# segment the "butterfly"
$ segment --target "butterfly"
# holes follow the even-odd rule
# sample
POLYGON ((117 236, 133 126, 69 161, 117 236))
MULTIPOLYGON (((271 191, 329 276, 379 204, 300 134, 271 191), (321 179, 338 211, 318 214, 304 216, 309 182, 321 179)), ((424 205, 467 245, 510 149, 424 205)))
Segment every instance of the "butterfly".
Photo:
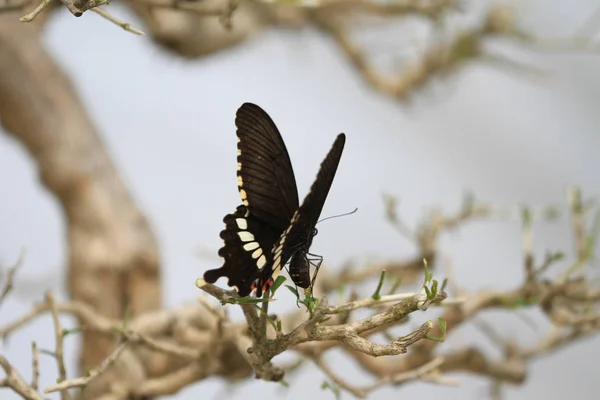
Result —
POLYGON ((313 239, 317 232, 316 225, 334 178, 345 144, 345 133, 339 134, 321 165, 317 177, 300 206, 295 177, 287 149, 275 124, 263 109, 253 103, 244 103, 237 111, 235 120, 237 136, 237 182, 242 204, 222 219, 226 228, 219 233, 224 243, 217 253, 224 259, 222 267, 204 272, 204 281, 214 283, 221 277, 227 277, 229 287, 234 287, 242 298, 254 291, 259 299, 269 288, 289 260, 289 276, 298 287, 312 289, 322 258, 308 253, 313 239), (315 275, 310 278, 310 266, 315 261, 315 275))

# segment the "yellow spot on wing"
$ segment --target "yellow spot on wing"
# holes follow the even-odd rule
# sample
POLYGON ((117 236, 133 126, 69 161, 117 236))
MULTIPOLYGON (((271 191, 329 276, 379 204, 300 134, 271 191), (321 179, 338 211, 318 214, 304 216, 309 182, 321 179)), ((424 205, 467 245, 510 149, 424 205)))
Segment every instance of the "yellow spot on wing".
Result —
POLYGON ((258 260, 257 262, 257 266, 259 269, 263 268, 266 263, 266 258, 263 254, 258 260))
POLYGON ((249 251, 251 251, 255 249, 259 248, 259 243, 254 241, 255 242, 252 242, 248 243, 243 246, 244 250, 249 251))
POLYGON ((262 248, 259 248, 252 253, 252 258, 256 259, 260 256, 261 256, 263 252, 262 248))
POLYGON ((238 235, 241 241, 246 242, 251 242, 255 239, 253 234, 249 232, 245 231, 241 231, 243 232, 238 232, 238 235))

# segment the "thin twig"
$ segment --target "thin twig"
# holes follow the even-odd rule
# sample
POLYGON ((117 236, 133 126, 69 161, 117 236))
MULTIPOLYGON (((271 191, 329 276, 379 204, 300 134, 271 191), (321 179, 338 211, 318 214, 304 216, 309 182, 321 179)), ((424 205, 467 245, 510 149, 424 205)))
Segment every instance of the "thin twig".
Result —
MULTIPOLYGON (((59 372, 59 382, 63 382, 67 379, 63 353, 64 333, 62 329, 54 297, 51 292, 47 292, 46 295, 47 301, 49 305, 52 317, 54 327, 56 344, 55 357, 59 372)), ((61 390, 61 400, 69 400, 72 398, 66 388, 61 390)))
POLYGON ((3 288, 0 294, 0 307, 1 307, 5 299, 9 293, 13 290, 14 286, 14 280, 17 272, 24 260, 26 252, 25 249, 23 249, 14 265, 8 270, 5 283, 3 288))
POLYGON ((9 362, 6 358, 0 355, 0 365, 4 371, 6 376, 4 379, 0 380, 0 387, 7 387, 11 389, 16 393, 17 393, 27 400, 45 400, 39 393, 26 383, 20 375, 9 362))
POLYGON ((39 373, 39 350, 37 345, 36 342, 32 342, 32 379, 31 388, 37 392, 38 391, 39 373))
POLYGON ((99 7, 89 9, 96 13, 112 23, 121 27, 126 31, 133 33, 137 35, 146 35, 143 31, 135 27, 128 23, 126 23, 118 19, 103 9, 99 7))
MULTIPOLYGON (((409 298, 420 297, 419 301, 425 301, 427 299, 425 294, 411 293, 402 293, 398 294, 388 295, 381 296, 378 301, 370 297, 354 301, 338 306, 331 306, 326 310, 326 314, 336 314, 348 311, 358 310, 356 309, 371 307, 393 302, 401 301, 409 298)), ((446 299, 441 302, 432 304, 434 305, 443 306, 453 306, 461 304, 466 300, 462 297, 460 298, 446 299)))
POLYGON ((39 5, 32 11, 19 19, 20 22, 27 22, 27 23, 32 21, 53 1, 51 0, 41 0, 39 5))
POLYGON ((54 385, 47 387, 44 391, 46 394, 58 391, 65 392, 71 388, 79 388, 87 386, 90 382, 99 376, 109 368, 118 358, 122 352, 127 346, 128 342, 124 341, 117 346, 113 351, 96 369, 89 371, 88 376, 70 380, 66 380, 54 385))

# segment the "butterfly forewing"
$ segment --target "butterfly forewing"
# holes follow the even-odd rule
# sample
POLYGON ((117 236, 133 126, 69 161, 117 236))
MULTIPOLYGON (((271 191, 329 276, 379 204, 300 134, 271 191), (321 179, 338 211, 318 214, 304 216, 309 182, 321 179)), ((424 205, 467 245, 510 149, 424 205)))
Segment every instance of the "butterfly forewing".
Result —
POLYGON ((338 135, 332 147, 321 165, 316 179, 312 185, 302 204, 294 216, 289 226, 276 243, 274 249, 274 271, 282 268, 291 257, 289 269, 290 276, 296 285, 305 289, 311 284, 309 261, 305 258, 312 243, 315 227, 320 215, 337 170, 345 143, 345 137, 343 133, 338 135))
POLYGON ((297 189, 294 173, 286 147, 276 126, 267 113, 258 106, 250 103, 244 103, 239 109, 236 115, 236 122, 238 141, 238 187, 242 200, 253 215, 281 231, 285 230, 299 203, 297 189))

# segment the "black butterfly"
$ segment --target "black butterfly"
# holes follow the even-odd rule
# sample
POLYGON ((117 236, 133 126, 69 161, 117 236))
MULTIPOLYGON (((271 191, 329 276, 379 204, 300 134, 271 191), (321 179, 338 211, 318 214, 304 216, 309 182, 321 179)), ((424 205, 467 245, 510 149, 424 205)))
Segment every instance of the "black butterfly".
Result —
POLYGON ((332 183, 341 157, 345 142, 345 134, 339 134, 321 166, 316 179, 300 207, 299 203, 296 182, 288 152, 278 129, 267 113, 258 106, 250 103, 244 103, 236 113, 236 124, 238 140, 237 167, 238 187, 243 204, 232 213, 224 216, 225 229, 219 234, 225 243, 218 253, 224 260, 222 267, 206 271, 203 279, 212 284, 221 276, 228 277, 228 285, 236 288, 240 296, 248 296, 254 289, 258 298, 267 290, 289 260, 289 273, 294 283, 301 288, 312 288, 322 257, 308 258, 310 245, 317 232, 315 227, 332 183), (311 261, 317 261, 316 271, 311 281, 310 272, 311 261))

